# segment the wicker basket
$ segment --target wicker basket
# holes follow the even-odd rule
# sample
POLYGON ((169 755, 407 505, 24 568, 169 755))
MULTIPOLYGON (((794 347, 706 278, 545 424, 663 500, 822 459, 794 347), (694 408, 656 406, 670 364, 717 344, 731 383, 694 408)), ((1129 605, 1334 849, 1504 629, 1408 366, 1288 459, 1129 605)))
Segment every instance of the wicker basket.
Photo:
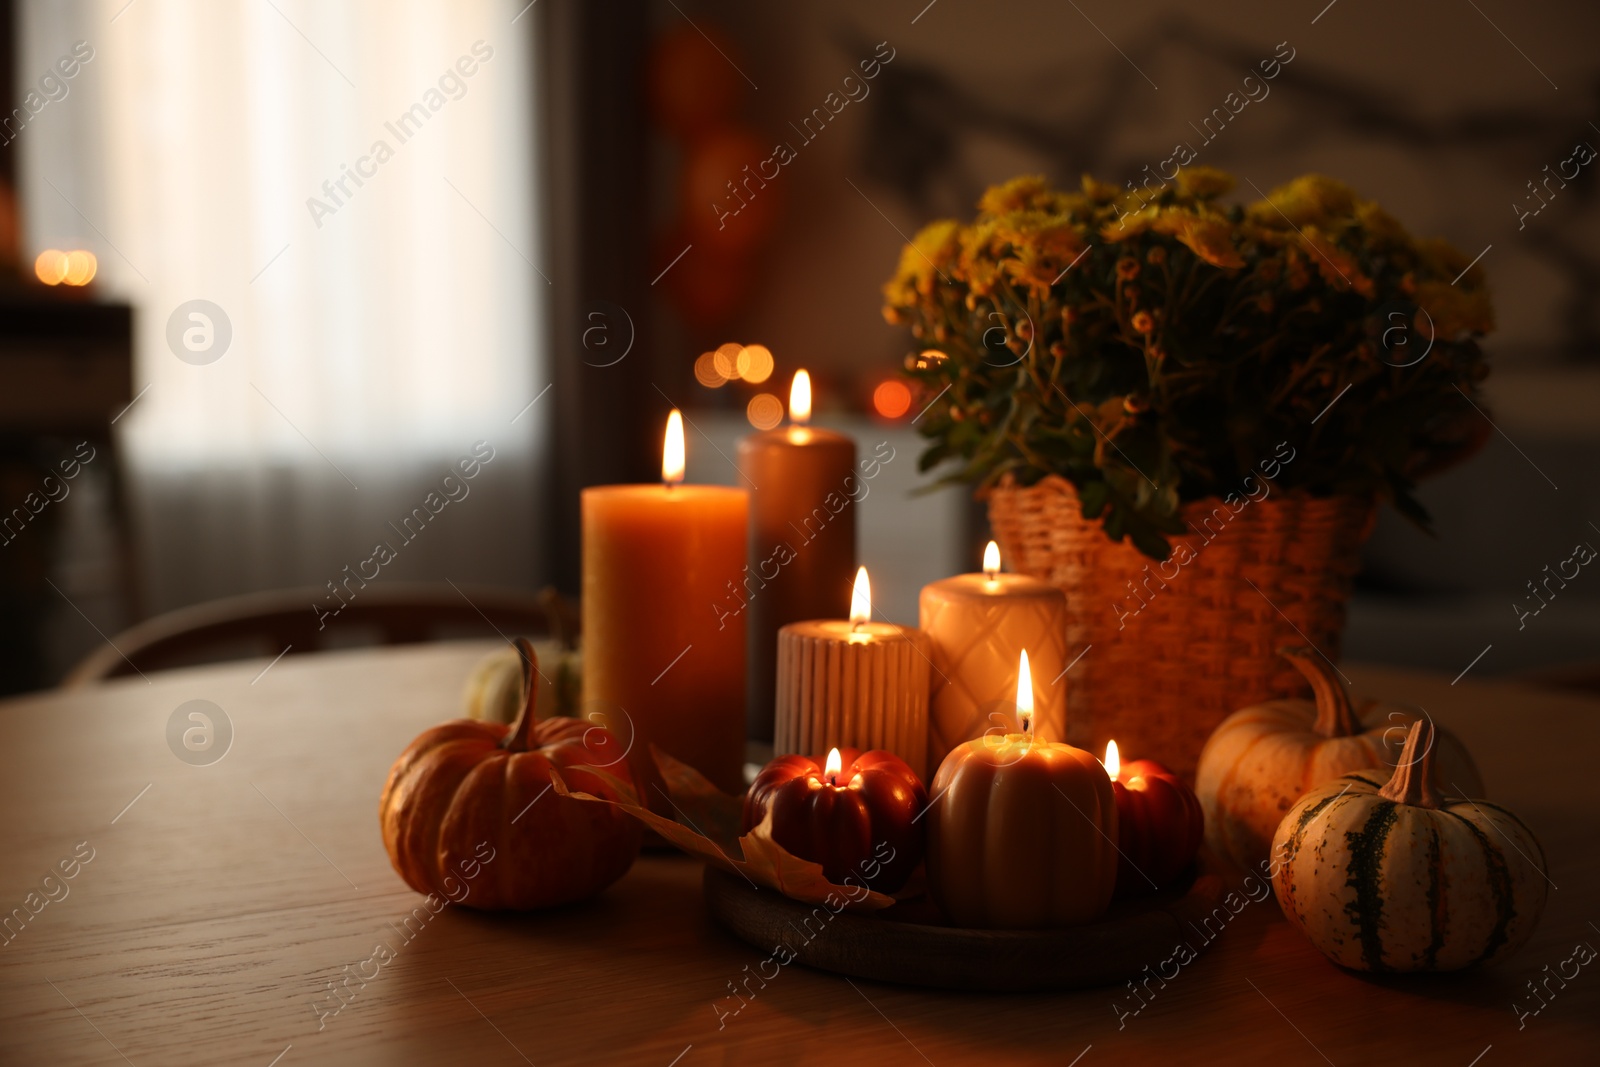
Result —
POLYGON ((1054 475, 1028 488, 1005 483, 988 491, 990 524, 1011 568, 1061 587, 1068 599, 1068 658, 1084 653, 1066 675, 1068 741, 1098 754, 1114 736, 1126 758, 1155 758, 1191 780, 1201 748, 1217 724, 1230 712, 1263 700, 1306 693, 1305 678, 1275 651, 1286 644, 1310 644, 1337 662, 1351 583, 1376 513, 1371 500, 1350 497, 1320 498, 1298 491, 1273 491, 1259 501, 1237 501, 1232 509, 1215 499, 1186 505, 1182 514, 1193 533, 1172 538, 1174 553, 1159 565, 1127 543, 1109 541, 1097 521, 1085 521, 1073 486, 1054 475))

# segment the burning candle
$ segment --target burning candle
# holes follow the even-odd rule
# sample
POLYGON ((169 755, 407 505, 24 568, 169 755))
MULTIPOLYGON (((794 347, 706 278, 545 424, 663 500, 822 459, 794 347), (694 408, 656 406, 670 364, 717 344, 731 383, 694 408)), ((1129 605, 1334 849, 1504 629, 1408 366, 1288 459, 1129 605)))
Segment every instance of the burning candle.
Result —
POLYGON ((744 565, 747 494, 740 489, 682 484, 685 456, 682 416, 676 409, 670 414, 663 445, 662 484, 592 487, 581 494, 583 560, 582 587, 584 711, 604 713, 613 732, 632 739, 629 756, 644 782, 657 781, 649 744, 696 768, 724 791, 739 792, 743 788, 745 643, 742 628, 719 626, 717 611, 729 582, 739 581, 744 565))
POLYGON ((837 618, 845 612, 850 577, 856 566, 856 503, 862 482, 856 473, 856 444, 849 436, 809 426, 812 405, 809 374, 801 369, 794 377, 790 395, 789 426, 748 435, 738 445, 738 463, 747 485, 752 485, 747 564, 740 587, 730 590, 730 615, 743 611, 748 644, 747 726, 751 739, 773 740, 778 632, 785 624, 808 619, 837 618))
POLYGON ((888 750, 901 758, 922 778, 926 773, 929 666, 923 633, 915 628, 871 621, 870 583, 865 566, 859 569, 853 584, 849 620, 815 620, 789 623, 778 632, 775 750, 778 755, 822 751, 831 747, 888 750))
POLYGON ((1121 896, 1150 892, 1170 882, 1193 861, 1203 836, 1204 815, 1198 798, 1181 779, 1157 761, 1139 759, 1122 764, 1116 741, 1111 739, 1107 745, 1103 766, 1112 783, 1118 817, 1119 864, 1116 893, 1121 896))
POLYGON ((988 928, 1033 929, 1070 925, 1092 920, 1108 908, 1116 885, 1118 816, 1110 779, 1099 762, 1087 751, 1036 737, 1032 730, 1035 690, 1027 653, 1022 651, 1017 669, 1015 707, 1018 730, 1001 736, 994 733, 958 745, 942 762, 931 786, 927 852, 928 885, 935 900, 955 925, 988 928))
POLYGON ((983 573, 959 575, 930 583, 919 594, 920 628, 928 635, 934 667, 930 697, 930 761, 936 766, 952 748, 981 735, 993 725, 996 710, 1010 711, 1009 694, 1018 653, 1025 648, 1031 650, 1034 675, 1043 681, 1032 726, 1037 737, 1047 741, 1065 741, 1066 687, 1065 683, 1067 602, 1063 593, 1055 587, 1025 576, 1000 572, 999 547, 991 540, 984 554, 983 573))
POLYGON ((862 883, 887 893, 900 889, 923 858, 923 829, 918 820, 926 809, 927 795, 921 780, 904 761, 886 750, 858 752, 831 747, 823 763, 804 755, 782 755, 764 767, 745 796, 742 828, 748 833, 770 816, 772 839, 793 855, 819 863, 835 885, 862 883))

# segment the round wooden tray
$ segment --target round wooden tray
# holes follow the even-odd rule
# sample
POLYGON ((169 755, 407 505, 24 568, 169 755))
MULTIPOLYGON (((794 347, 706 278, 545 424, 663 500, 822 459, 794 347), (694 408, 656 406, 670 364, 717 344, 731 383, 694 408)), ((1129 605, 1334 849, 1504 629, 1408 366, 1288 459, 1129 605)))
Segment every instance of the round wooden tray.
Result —
POLYGON ((879 914, 832 912, 825 906, 804 904, 770 890, 755 888, 739 877, 708 867, 704 875, 704 891, 711 914, 735 936, 784 963, 789 952, 794 960, 814 968, 877 981, 954 990, 1033 991, 1086 988, 1120 983, 1172 957, 1178 945, 1186 941, 1197 954, 1206 943, 1191 927, 1219 905, 1223 883, 1214 875, 1203 875, 1151 897, 1119 902, 1098 922, 1077 927, 1035 931, 979 930, 937 925, 939 919, 925 898, 904 902, 879 914))

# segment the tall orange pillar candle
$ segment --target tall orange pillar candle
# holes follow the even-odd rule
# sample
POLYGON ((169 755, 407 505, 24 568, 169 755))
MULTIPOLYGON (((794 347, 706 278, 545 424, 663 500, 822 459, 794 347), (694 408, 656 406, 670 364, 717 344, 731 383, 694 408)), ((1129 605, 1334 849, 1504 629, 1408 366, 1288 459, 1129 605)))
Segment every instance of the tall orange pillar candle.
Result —
POLYGON ((1040 682, 1032 729, 1039 741, 1065 741, 1066 687, 1066 598, 1058 588, 1022 575, 1000 573, 999 547, 991 540, 984 555, 984 573, 958 575, 930 583, 921 590, 919 626, 928 635, 934 666, 930 699, 930 763, 936 767, 949 751, 995 727, 994 713, 1010 717, 1017 655, 1026 647, 1033 657, 1033 674, 1040 682))
POLYGON ((593 487, 581 492, 582 546, 583 693, 585 714, 598 712, 615 733, 632 736, 629 758, 644 782, 656 781, 648 747, 652 743, 676 759, 692 765, 724 791, 741 792, 744 751, 745 644, 743 628, 719 626, 717 611, 729 582, 741 579, 745 561, 748 496, 740 489, 683 484, 684 449, 681 413, 675 410, 669 416, 663 463, 663 484, 593 487))
POLYGON ((866 484, 856 471, 856 442, 846 435, 808 426, 811 410, 810 376, 803 369, 796 374, 790 396, 790 426, 753 434, 740 441, 737 460, 746 482, 752 487, 747 564, 741 585, 729 591, 728 614, 743 613, 748 644, 747 730, 752 740, 773 740, 778 632, 786 624, 802 620, 841 618, 848 610, 850 582, 856 567, 856 506, 866 484))

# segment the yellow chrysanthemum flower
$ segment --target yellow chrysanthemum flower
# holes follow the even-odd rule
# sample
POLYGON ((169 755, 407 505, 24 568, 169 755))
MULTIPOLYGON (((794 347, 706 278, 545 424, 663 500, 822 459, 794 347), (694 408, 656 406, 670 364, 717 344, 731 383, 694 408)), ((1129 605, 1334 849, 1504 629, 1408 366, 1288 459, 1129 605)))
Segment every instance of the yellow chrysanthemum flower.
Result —
POLYGON ((901 307, 914 306, 918 297, 931 295, 940 271, 955 260, 961 226, 953 220, 939 220, 925 226, 902 251, 895 276, 885 285, 884 294, 890 305, 901 307))
POLYGON ((1214 168, 1201 166, 1179 168, 1176 179, 1179 194, 1187 198, 1201 200, 1210 200, 1225 195, 1235 187, 1235 179, 1225 172, 1214 168))
POLYGON ((1239 268, 1247 265, 1233 242, 1233 227, 1226 219, 1214 216, 1205 216, 1185 211, 1174 210, 1161 213, 1151 227, 1157 232, 1169 234, 1186 246, 1204 261, 1214 266, 1224 268, 1239 268))
POLYGON ((1374 202, 1364 201, 1355 206, 1355 218, 1374 244, 1403 245, 1409 240, 1409 236, 1401 224, 1391 215, 1374 202))
POLYGON ((1042 299, 1048 296, 1053 282, 1061 273, 1064 265, 1055 257, 1046 255, 1037 247, 1028 247, 1018 250, 1017 254, 1001 261, 1000 268, 1013 282, 1026 288, 1034 295, 1042 299))
POLYGON ((1083 193, 1093 201, 1100 203, 1109 203, 1121 195, 1121 191, 1114 185, 1096 180, 1092 176, 1085 174, 1081 180, 1083 193))
POLYGON ((1331 220, 1349 217, 1354 209, 1356 198, 1352 190, 1342 183, 1320 175, 1311 174, 1300 177, 1271 191, 1265 200, 1250 205, 1246 210, 1249 217, 1264 225, 1276 228, 1286 224, 1295 227, 1324 223, 1331 220))
POLYGON ((978 200, 978 209, 981 214, 992 216, 1000 216, 1020 211, 1042 211, 1051 212, 1059 210, 1063 196, 1048 186, 1044 176, 1030 175, 1012 179, 1002 184, 990 187, 978 200))
POLYGON ((1137 210, 1128 211, 1104 225, 1100 231, 1102 239, 1109 242, 1117 242, 1130 239, 1150 230, 1163 212, 1162 208, 1153 205, 1137 210))

